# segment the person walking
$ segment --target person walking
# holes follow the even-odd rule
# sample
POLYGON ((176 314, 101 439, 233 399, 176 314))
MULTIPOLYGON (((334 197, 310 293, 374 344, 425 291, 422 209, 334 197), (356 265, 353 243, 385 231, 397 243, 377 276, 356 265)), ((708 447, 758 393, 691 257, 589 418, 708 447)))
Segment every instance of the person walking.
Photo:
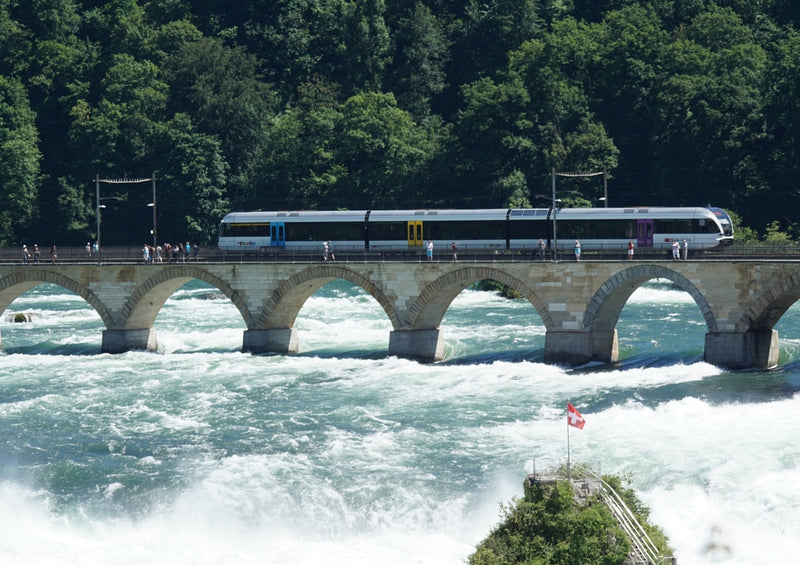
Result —
POLYGON ((458 259, 457 255, 458 247, 457 243, 454 240, 451 245, 451 246, 453 261, 457 261, 458 259))
POLYGON ((679 261, 680 259, 680 242, 677 240, 673 240, 672 247, 672 251, 673 261, 679 261))
POLYGON ((581 244, 579 240, 576 240, 574 249, 575 257, 576 261, 581 261, 581 244))
POLYGON ((432 240, 429 240, 426 249, 426 253, 428 261, 432 261, 433 257, 433 244, 432 240))
POLYGON ((57 259, 57 248, 55 244, 53 244, 50 251, 51 257, 51 263, 55 263, 57 259))
POLYGON ((631 240, 629 240, 628 245, 627 255, 627 259, 632 262, 634 255, 634 245, 631 240))
POLYGON ((23 244, 22 249, 22 256, 23 264, 28 264, 30 258, 30 254, 26 244, 23 244))
POLYGON ((38 265, 39 261, 41 254, 38 244, 34 244, 34 263, 38 265))

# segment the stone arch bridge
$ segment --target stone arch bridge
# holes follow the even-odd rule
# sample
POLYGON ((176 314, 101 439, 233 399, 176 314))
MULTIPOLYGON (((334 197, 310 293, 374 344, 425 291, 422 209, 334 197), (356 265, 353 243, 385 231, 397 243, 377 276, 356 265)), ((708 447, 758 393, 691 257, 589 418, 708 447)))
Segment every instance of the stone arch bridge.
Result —
POLYGON ((137 349, 156 350, 157 344, 153 323, 166 300, 185 283, 197 278, 217 288, 236 306, 246 325, 242 350, 255 353, 295 353, 299 347, 294 322, 305 301, 317 290, 334 279, 344 279, 364 289, 379 303, 392 325, 388 354, 424 361, 443 359, 443 337, 438 328, 452 300, 465 288, 482 279, 494 279, 518 291, 537 311, 546 329, 545 362, 574 366, 594 360, 611 362, 618 359, 616 324, 622 310, 633 291, 651 279, 668 279, 692 296, 706 322, 705 358, 708 362, 733 369, 772 367, 778 363, 779 347, 775 323, 800 296, 800 263, 771 261, 607 262, 502 262, 462 263, 452 262, 276 263, 208 264, 0 265, 0 312, 4 312, 15 298, 41 283, 52 283, 78 294, 95 309, 104 323, 102 351, 116 353, 137 349))

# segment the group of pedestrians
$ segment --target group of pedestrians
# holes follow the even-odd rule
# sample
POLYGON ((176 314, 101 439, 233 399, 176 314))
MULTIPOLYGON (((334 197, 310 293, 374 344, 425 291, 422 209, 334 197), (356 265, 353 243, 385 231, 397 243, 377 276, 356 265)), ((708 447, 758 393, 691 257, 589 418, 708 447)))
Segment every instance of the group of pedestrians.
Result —
MULTIPOLYGON (((27 244, 23 244, 21 252, 23 265, 32 262, 37 265, 41 260, 41 251, 38 244, 34 244, 32 252, 28 249, 27 244)), ((50 251, 50 256, 51 262, 55 263, 58 257, 57 248, 55 244, 52 244, 50 251)))
POLYGON ((181 242, 174 245, 167 243, 162 246, 158 244, 155 248, 151 245, 145 244, 142 249, 142 258, 145 263, 160 263, 165 260, 170 263, 181 262, 185 262, 190 260, 197 261, 199 253, 199 245, 187 241, 185 244, 181 242))
POLYGON ((681 260, 686 261, 688 258, 688 242, 684 239, 681 246, 681 242, 677 240, 673 240, 672 247, 672 253, 673 261, 679 261, 681 260))
POLYGON ((337 260, 336 259, 333 250, 332 241, 324 241, 323 244, 323 262, 333 261, 337 260))

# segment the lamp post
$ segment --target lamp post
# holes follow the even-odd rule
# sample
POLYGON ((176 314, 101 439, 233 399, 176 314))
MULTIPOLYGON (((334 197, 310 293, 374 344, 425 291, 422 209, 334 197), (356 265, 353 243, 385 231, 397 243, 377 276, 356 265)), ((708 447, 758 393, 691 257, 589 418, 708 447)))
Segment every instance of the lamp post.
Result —
POLYGON ((155 250, 157 247, 157 212, 156 189, 156 175, 153 171, 152 182, 152 201, 146 205, 153 208, 153 227, 151 231, 153 236, 153 249, 155 250))
POLYGON ((96 175, 95 183, 96 185, 96 235, 95 242, 97 246, 97 257, 98 265, 100 262, 100 226, 101 222, 100 209, 100 193, 99 189, 100 183, 99 175, 96 175))
POLYGON ((551 172, 552 180, 552 210, 553 232, 553 259, 556 263, 558 261, 557 248, 557 205, 561 201, 556 199, 556 173, 553 167, 551 172))
POLYGON ((604 191, 604 195, 602 199, 601 199, 604 203, 604 207, 608 207, 608 203, 607 180, 607 168, 608 167, 604 166, 603 171, 604 191))

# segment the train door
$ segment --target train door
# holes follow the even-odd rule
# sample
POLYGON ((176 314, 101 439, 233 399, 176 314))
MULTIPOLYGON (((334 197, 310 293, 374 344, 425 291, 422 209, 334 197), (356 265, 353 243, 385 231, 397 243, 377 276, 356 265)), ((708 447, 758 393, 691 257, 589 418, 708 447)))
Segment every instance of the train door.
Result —
POLYGON ((637 247, 653 247, 653 219, 637 219, 637 247))
POLYGON ((270 225, 270 246, 283 247, 285 246, 285 224, 282 222, 272 222, 270 225))
POLYGON ((417 220, 407 222, 408 242, 409 247, 421 247, 423 244, 423 222, 418 220, 417 220))

